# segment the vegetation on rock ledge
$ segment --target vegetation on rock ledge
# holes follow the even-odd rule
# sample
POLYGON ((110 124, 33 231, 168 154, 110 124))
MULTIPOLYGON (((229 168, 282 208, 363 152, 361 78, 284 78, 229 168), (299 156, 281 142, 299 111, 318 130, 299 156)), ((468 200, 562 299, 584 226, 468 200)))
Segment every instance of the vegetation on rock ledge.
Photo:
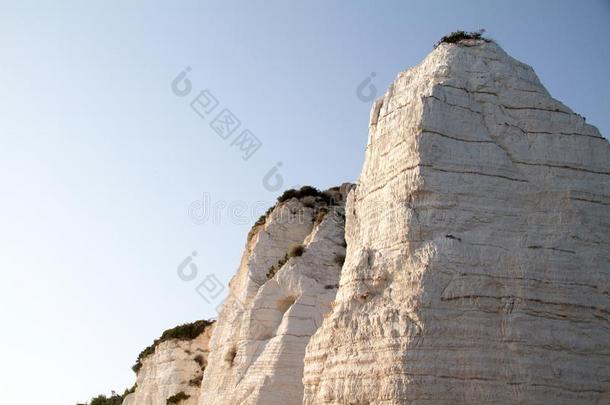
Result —
POLYGON ((483 37, 485 30, 481 28, 481 30, 474 32, 468 32, 460 30, 451 33, 442 37, 434 46, 434 48, 438 47, 442 43, 458 43, 463 40, 469 40, 467 39, 478 40, 482 40, 486 42, 492 42, 492 40, 487 38, 483 37))
POLYGON ((293 198, 301 199, 305 197, 314 197, 319 198, 329 205, 333 205, 332 197, 327 193, 321 191, 314 187, 310 186, 304 186, 299 189, 289 189, 283 192, 284 193, 277 198, 278 203, 286 201, 293 198))
POLYGON ((339 202, 333 196, 339 191, 340 187, 334 187, 325 191, 321 191, 314 187, 310 186, 304 186, 299 189, 289 189, 283 192, 277 199, 277 204, 269 208, 264 214, 260 216, 251 229, 248 235, 248 240, 250 240, 258 227, 264 225, 268 217, 275 207, 279 204, 294 198, 301 200, 305 199, 307 197, 311 197, 314 201, 304 200, 303 205, 309 208, 315 208, 317 203, 321 204, 320 210, 327 210, 324 205, 329 206, 338 205, 339 202))
POLYGON ((105 395, 100 395, 96 397, 91 399, 90 405, 121 405, 125 397, 129 394, 135 392, 136 387, 135 383, 132 388, 126 389, 122 395, 118 395, 113 391, 110 397, 106 397, 105 395))
POLYGON ((190 380, 189 381, 189 385, 191 386, 200 387, 203 378, 203 374, 200 375, 195 377, 194 377, 190 380))
POLYGON ((168 405, 173 404, 177 404, 181 401, 190 398, 190 397, 191 396, 186 394, 182 391, 178 393, 168 398, 167 397, 166 404, 168 405))
POLYGON ((192 323, 183 324, 164 331, 160 338, 155 340, 152 345, 147 347, 139 354, 135 364, 132 368, 133 371, 137 373, 142 367, 142 360, 149 355, 154 353, 155 350, 158 345, 168 340, 174 339, 183 340, 191 340, 202 334, 206 327, 213 323, 213 321, 203 320, 199 320, 192 323))
POLYGON ((270 267, 268 270, 266 275, 267 279, 272 279, 277 272, 291 257, 295 257, 302 256, 305 250, 305 246, 301 244, 297 245, 294 245, 290 247, 288 251, 283 258, 279 260, 277 264, 270 267))
POLYGON ((291 246, 288 252, 288 257, 297 257, 302 256, 305 250, 305 246, 301 244, 297 244, 299 245, 295 245, 291 246))

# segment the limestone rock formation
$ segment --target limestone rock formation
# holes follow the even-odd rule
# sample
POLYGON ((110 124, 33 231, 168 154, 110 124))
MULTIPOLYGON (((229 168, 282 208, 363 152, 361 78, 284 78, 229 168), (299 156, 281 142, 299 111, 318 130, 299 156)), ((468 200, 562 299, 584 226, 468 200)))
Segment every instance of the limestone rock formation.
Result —
POLYGON ((365 161, 357 188, 349 194, 346 210, 347 255, 333 309, 308 344, 304 372, 304 404, 507 403, 610 403, 610 146, 593 126, 547 93, 532 68, 513 59, 495 44, 470 39, 456 44, 441 43, 421 64, 401 74, 372 109, 365 161))
POLYGON ((446 37, 421 64, 400 74, 383 98, 372 106, 365 163, 356 188, 349 184, 322 192, 307 187, 286 192, 250 232, 242 259, 216 323, 199 330, 187 325, 166 332, 154 345, 144 350, 137 364, 137 388, 122 405, 165 405, 172 396, 179 405, 368 405, 481 403, 610 404, 610 144, 585 119, 551 97, 530 67, 511 58, 495 43, 460 35, 446 37))
POLYGON ((241 404, 290 405, 302 404, 303 391, 302 374, 305 349, 310 337, 322 323, 323 315, 330 310, 329 304, 334 299, 345 253, 343 201, 351 185, 346 185, 324 192, 298 198, 286 195, 250 232, 238 271, 230 283, 230 293, 223 305, 210 345, 209 366, 205 371, 199 405, 241 404))
MULTIPOLYGON (((160 343, 151 346, 152 353, 144 356, 138 364, 137 371, 137 385, 134 393, 127 395, 123 401, 123 405, 166 405, 169 398, 178 395, 186 398, 180 401, 179 405, 196 405, 199 397, 201 381, 207 362, 209 341, 215 324, 204 321, 198 321, 203 323, 200 328, 202 332, 192 339, 187 336, 183 338, 172 338, 165 340, 163 336, 160 343)), ((190 325, 199 326, 195 323, 190 325)))

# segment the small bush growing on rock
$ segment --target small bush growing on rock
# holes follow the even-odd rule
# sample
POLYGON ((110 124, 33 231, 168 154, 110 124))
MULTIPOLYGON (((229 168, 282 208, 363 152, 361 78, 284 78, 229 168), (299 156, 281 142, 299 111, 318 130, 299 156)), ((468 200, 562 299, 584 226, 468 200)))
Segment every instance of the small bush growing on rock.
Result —
POLYGON ((99 396, 92 399, 90 403, 90 405, 121 405, 123 400, 123 397, 118 395, 112 395, 111 397, 107 397, 104 395, 99 395, 99 396))
POLYGON ((122 395, 118 395, 113 391, 110 397, 106 397, 105 395, 100 395, 96 397, 91 399, 90 405, 121 405, 123 401, 126 396, 136 391, 137 384, 134 384, 130 389, 126 389, 122 395))
POLYGON ((203 373, 201 376, 195 377, 188 381, 190 386, 200 387, 203 377, 203 373))
POLYGON ((205 361, 204 357, 200 354, 196 355, 193 360, 198 363, 198 364, 200 367, 204 367, 205 363, 205 361))
POLYGON ((277 272, 288 260, 289 258, 287 253, 283 258, 279 260, 277 264, 270 267, 267 272, 266 277, 267 275, 267 279, 271 279, 277 272))
POLYGON ((247 236, 248 242, 253 237, 256 232, 257 229, 262 226, 266 223, 268 217, 275 207, 276 206, 270 206, 264 214, 260 216, 251 228, 247 236))
POLYGON ((269 268, 266 274, 267 279, 273 278, 274 276, 291 257, 296 257, 300 256, 304 253, 305 249, 304 245, 294 245, 290 247, 290 248, 283 258, 279 260, 277 264, 274 265, 269 268))
POLYGON ((304 186, 299 189, 289 189, 283 192, 276 200, 280 203, 286 201, 292 198, 296 198, 299 199, 307 196, 311 196, 316 197, 322 194, 319 190, 314 187, 308 186, 304 186))
POLYGON ((231 367, 233 366, 237 351, 235 347, 231 347, 225 354, 224 359, 228 364, 230 368, 231 367))
POLYGON ((339 265, 341 266, 344 264, 346 256, 343 254, 337 254, 334 259, 334 262, 339 265))
POLYGON ((314 218, 314 223, 317 224, 321 223, 323 219, 324 219, 328 212, 328 209, 325 207, 321 207, 316 214, 314 218))
POLYGON ((191 396, 186 394, 182 391, 178 393, 168 398, 167 397, 166 404, 168 405, 173 404, 177 404, 181 401, 190 398, 190 397, 191 396))
POLYGON ((305 246, 301 244, 297 245, 295 245, 291 246, 288 252, 288 257, 297 257, 302 256, 305 250, 305 246))
POLYGON ((277 198, 278 203, 284 202, 292 198, 301 199, 305 197, 313 197, 320 200, 328 205, 335 205, 336 203, 332 197, 330 191, 328 192, 321 191, 314 187, 310 186, 304 186, 299 189, 291 189, 284 191, 284 193, 277 198))
POLYGON ((254 226, 264 225, 266 222, 266 220, 269 215, 273 210, 276 207, 274 206, 270 206, 263 215, 261 215, 255 223, 254 226))
POLYGON ((490 39, 483 37, 484 29, 474 32, 468 32, 460 30, 451 33, 442 37, 434 46, 434 48, 438 47, 442 43, 458 43, 463 40, 471 39, 478 40, 482 40, 486 42, 492 42, 490 39))
POLYGON ((137 387, 137 383, 130 388, 125 390, 125 392, 123 394, 123 398, 132 393, 134 393, 137 387))
POLYGON ((266 276, 268 280, 272 279, 277 272, 278 270, 275 265, 272 265, 268 270, 266 274, 266 276))

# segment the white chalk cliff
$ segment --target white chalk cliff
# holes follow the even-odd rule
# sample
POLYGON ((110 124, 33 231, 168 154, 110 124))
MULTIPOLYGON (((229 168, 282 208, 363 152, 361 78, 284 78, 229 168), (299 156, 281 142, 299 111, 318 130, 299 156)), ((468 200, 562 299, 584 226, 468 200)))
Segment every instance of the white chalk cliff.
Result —
POLYGON ((141 359, 141 366, 137 372, 135 392, 126 396, 123 401, 123 405, 166 405, 168 399, 183 392, 186 398, 178 402, 181 405, 197 405, 203 373, 207 363, 209 341, 214 327, 213 323, 206 327, 195 339, 169 339, 154 346, 154 352, 141 359))
POLYGON ((136 392, 126 397, 123 405, 164 405, 167 398, 183 390, 189 397, 178 405, 305 405, 486 404, 610 404, 610 146, 596 128, 547 93, 532 68, 510 57, 495 43, 482 40, 464 40, 457 43, 442 43, 420 64, 400 74, 384 96, 372 108, 365 161, 357 186, 285 197, 250 231, 242 259, 211 336, 209 328, 198 342, 166 341, 142 361, 136 392), (199 350, 209 354, 203 375, 192 357, 199 350), (202 378, 200 389, 188 381, 202 378))
POLYGON ((304 404, 509 403, 610 403, 610 146, 594 127, 547 93, 532 68, 510 57, 495 43, 470 40, 455 44, 441 44, 419 65, 401 74, 372 109, 365 162, 357 187, 349 196, 346 209, 347 256, 333 310, 308 344, 304 372, 304 404))

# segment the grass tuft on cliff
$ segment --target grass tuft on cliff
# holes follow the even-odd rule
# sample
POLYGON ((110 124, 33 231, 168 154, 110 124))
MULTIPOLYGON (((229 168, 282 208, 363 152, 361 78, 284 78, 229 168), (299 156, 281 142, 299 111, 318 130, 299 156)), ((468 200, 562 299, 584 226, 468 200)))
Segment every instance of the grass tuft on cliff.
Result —
POLYGON ((463 40, 469 40, 467 39, 478 40, 482 40, 486 42, 492 42, 492 40, 483 36, 485 31, 486 30, 482 29, 478 31, 468 32, 460 30, 456 31, 442 37, 434 46, 434 48, 438 47, 441 43, 458 43, 463 40))
POLYGON ((332 198, 328 193, 321 191, 314 187, 310 186, 304 186, 299 189, 289 189, 283 192, 277 199, 278 203, 284 202, 292 198, 301 199, 305 197, 315 197, 320 199, 330 205, 335 204, 332 198))
POLYGON ((167 397, 166 403, 167 405, 176 404, 191 397, 182 391, 178 393, 168 398, 167 397))
POLYGON ((297 257, 302 256, 305 250, 305 246, 302 244, 299 244, 291 246, 288 252, 288 257, 297 257))
POLYGON ((104 395, 100 395, 96 397, 91 399, 90 405, 121 405, 125 397, 129 394, 135 392, 136 386, 135 384, 130 389, 126 389, 122 395, 115 394, 114 390, 109 398, 104 395))
POLYGON ((206 327, 213 323, 213 321, 205 320, 199 320, 194 322, 183 324, 167 330, 162 333, 161 337, 155 340, 153 344, 144 349, 138 356, 136 362, 132 368, 132 370, 136 373, 142 368, 142 360, 149 355, 154 353, 155 350, 158 345, 168 340, 174 339, 183 340, 190 340, 194 339, 204 331, 206 327))
POLYGON ((123 397, 115 394, 110 397, 106 397, 105 395, 100 395, 96 397, 91 400, 90 405, 121 405, 123 401, 123 397))
POLYGON ((266 276, 268 280, 274 277, 274 276, 289 259, 293 257, 297 257, 302 256, 306 248, 303 244, 299 244, 295 245, 292 245, 287 252, 284 257, 280 259, 276 265, 271 266, 268 270, 266 276))

